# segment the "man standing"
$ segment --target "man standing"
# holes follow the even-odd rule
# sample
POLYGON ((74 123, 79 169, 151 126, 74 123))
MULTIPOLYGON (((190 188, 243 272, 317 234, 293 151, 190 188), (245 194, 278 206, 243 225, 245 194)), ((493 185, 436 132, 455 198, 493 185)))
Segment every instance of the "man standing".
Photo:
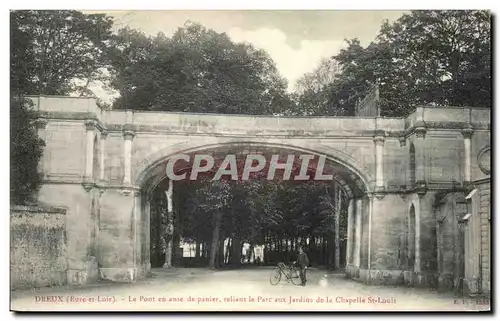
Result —
POLYGON ((306 285, 306 271, 309 264, 309 260, 307 256, 304 252, 302 247, 299 247, 299 252, 297 261, 300 271, 299 269, 299 274, 301 281, 301 285, 304 286, 306 285))

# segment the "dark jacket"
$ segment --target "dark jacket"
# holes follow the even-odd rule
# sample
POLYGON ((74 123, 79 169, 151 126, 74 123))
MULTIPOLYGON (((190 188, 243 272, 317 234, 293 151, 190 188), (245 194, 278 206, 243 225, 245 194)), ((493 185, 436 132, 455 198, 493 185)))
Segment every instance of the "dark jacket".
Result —
POLYGON ((306 254, 304 253, 300 253, 302 254, 298 254, 297 262, 300 267, 303 268, 309 265, 309 260, 306 254))

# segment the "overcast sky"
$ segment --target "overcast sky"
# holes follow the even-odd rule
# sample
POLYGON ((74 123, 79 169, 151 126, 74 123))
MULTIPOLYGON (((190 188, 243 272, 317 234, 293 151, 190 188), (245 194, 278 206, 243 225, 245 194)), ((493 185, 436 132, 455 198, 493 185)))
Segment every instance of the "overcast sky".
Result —
POLYGON ((225 32, 235 41, 245 41, 251 43, 255 46, 266 50, 275 62, 279 71, 289 81, 289 90, 293 89, 296 80, 305 73, 313 70, 322 58, 334 55, 345 45, 344 39, 359 38, 364 46, 372 41, 378 32, 383 20, 395 21, 405 12, 401 11, 272 11, 251 10, 253 11, 106 11, 105 13, 114 17, 115 25, 120 28, 127 26, 154 35, 161 31, 168 36, 172 35, 174 31, 188 20, 194 21, 219 32, 225 32))

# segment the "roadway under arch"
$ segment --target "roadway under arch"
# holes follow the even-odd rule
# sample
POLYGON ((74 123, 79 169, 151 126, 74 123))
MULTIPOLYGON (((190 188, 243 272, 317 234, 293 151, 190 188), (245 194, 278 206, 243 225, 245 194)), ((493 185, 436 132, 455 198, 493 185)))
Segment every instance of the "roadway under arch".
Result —
MULTIPOLYGON (((370 191, 369 182, 369 176, 359 171, 356 164, 345 163, 346 156, 339 153, 322 154, 320 151, 313 151, 293 146, 266 144, 250 142, 222 144, 208 146, 202 146, 198 148, 184 149, 180 148, 175 152, 167 154, 163 151, 157 154, 155 159, 149 159, 149 166, 138 172, 135 184, 140 189, 141 203, 139 215, 144 223, 142 227, 145 231, 150 231, 151 217, 151 200, 153 192, 158 188, 168 189, 167 185, 174 189, 177 183, 173 181, 171 185, 163 183, 168 180, 166 173, 168 160, 179 154, 189 155, 191 161, 197 154, 211 155, 215 160, 214 170, 227 155, 236 155, 237 157, 256 154, 265 156, 280 155, 280 162, 285 162, 288 155, 294 155, 294 159, 298 161, 301 154, 313 155, 317 158, 324 155, 326 160, 321 174, 332 175, 332 180, 328 183, 337 185, 348 200, 343 206, 349 207, 350 217, 346 219, 348 225, 344 227, 347 231, 346 248, 342 258, 338 257, 335 263, 338 267, 340 261, 344 266, 353 260, 355 248, 358 248, 358 256, 360 255, 361 241, 359 237, 360 231, 356 234, 355 208, 354 199, 366 198, 370 191)), ((148 251, 153 237, 144 232, 140 241, 142 251, 148 251)), ((177 168, 177 173, 187 173, 187 179, 193 163, 186 162, 177 168)), ((174 205, 170 204, 171 215, 167 213, 167 227, 173 220, 174 205)), ((317 169, 312 165, 308 171, 312 179, 317 169)), ((173 253, 171 248, 167 250, 166 256, 171 258, 173 253)), ((144 259, 151 260, 151 255, 142 255, 144 259)), ((169 233, 173 233, 174 227, 172 222, 169 233)), ((171 265, 171 261, 167 260, 167 266, 171 265)), ((168 202, 172 203, 171 195, 168 202)), ((277 169, 277 173, 284 170, 277 169)), ((144 262, 149 266, 151 262, 144 262)), ((269 156, 265 160, 269 162, 269 156)), ((363 209, 357 208, 358 212, 363 209)))

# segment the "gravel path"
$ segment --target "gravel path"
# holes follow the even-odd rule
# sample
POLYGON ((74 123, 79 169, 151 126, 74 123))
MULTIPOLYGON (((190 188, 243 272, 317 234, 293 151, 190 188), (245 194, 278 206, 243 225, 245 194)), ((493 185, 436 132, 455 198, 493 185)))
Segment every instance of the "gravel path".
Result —
POLYGON ((215 271, 199 268, 174 268, 170 269, 153 269, 153 277, 131 284, 120 284, 104 282, 84 287, 68 287, 46 288, 38 290, 11 291, 11 309, 15 311, 468 311, 489 310, 489 303, 478 300, 469 300, 457 299, 450 295, 439 294, 426 289, 413 289, 402 287, 367 286, 361 283, 346 279, 340 274, 325 274, 325 271, 311 269, 308 273, 308 283, 306 287, 296 286, 282 281, 277 285, 271 285, 269 279, 272 274, 272 269, 266 268, 215 271))

